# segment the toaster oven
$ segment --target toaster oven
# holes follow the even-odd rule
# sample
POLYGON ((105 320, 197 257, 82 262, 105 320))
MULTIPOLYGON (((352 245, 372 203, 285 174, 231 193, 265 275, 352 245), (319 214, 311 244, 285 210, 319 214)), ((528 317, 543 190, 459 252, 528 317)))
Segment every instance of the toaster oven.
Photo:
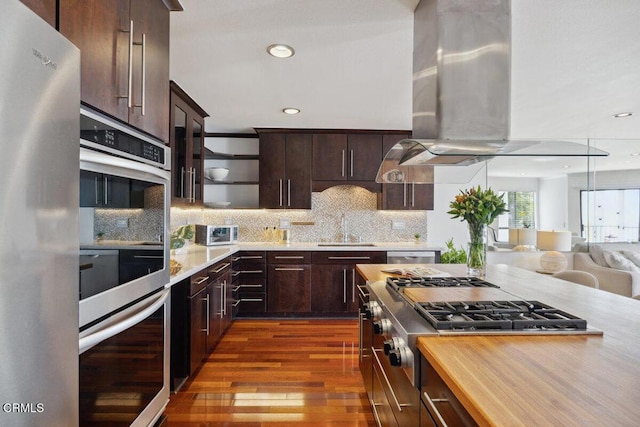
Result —
POLYGON ((238 235, 239 233, 237 225, 196 225, 195 243, 208 246, 230 244, 234 244, 238 242, 238 235))

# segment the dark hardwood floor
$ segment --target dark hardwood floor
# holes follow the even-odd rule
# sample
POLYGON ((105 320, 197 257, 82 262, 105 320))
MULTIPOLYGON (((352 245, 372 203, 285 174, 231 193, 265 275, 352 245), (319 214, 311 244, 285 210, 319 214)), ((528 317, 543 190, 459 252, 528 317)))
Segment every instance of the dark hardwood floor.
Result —
POLYGON ((356 320, 238 320, 233 323, 214 351, 204 363, 194 378, 188 381, 177 394, 172 395, 165 413, 168 427, 185 426, 371 426, 375 425, 358 366, 358 324, 356 320))

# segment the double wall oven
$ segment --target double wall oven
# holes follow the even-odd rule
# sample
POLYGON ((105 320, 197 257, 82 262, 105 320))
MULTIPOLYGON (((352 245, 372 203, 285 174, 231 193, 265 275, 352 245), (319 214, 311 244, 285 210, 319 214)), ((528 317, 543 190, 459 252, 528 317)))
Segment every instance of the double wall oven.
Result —
POLYGON ((167 286, 170 278, 168 234, 170 199, 170 151, 162 142, 83 106, 81 110, 80 159, 80 212, 82 233, 92 236, 80 244, 79 333, 80 425, 146 426, 154 423, 161 415, 169 397, 169 335, 170 295, 167 286))

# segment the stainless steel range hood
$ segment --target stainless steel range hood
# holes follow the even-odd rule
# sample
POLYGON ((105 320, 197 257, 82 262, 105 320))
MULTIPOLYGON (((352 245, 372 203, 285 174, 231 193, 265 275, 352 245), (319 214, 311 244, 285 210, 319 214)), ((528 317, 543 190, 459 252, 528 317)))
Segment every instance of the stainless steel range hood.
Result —
POLYGON ((565 141, 510 140, 511 20, 511 0, 421 0, 414 13, 413 102, 413 139, 399 141, 387 154, 380 167, 376 181, 386 183, 418 182, 423 183, 434 183, 433 167, 452 166, 469 166, 499 156, 604 156, 608 153, 580 143, 565 141))

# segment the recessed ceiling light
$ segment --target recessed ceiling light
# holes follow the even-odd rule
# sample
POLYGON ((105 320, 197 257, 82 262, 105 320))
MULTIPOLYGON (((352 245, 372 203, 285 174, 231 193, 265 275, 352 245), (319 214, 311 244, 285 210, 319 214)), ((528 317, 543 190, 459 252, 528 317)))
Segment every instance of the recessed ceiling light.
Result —
POLYGON ((288 107, 290 108, 285 108, 281 111, 286 114, 292 115, 300 113, 300 109, 296 108, 294 108, 288 107))
POLYGON ((640 153, 636 152, 635 153, 631 153, 630 156, 635 156, 633 157, 637 156, 640 156, 640 153))
POLYGON ((563 165, 562 168, 567 169, 572 167, 569 165, 563 165))
POLYGON ((271 55, 278 58, 287 58, 292 56, 296 53, 293 48, 287 45, 281 44, 273 44, 267 47, 267 52, 271 55))
POLYGON ((631 112, 621 112, 623 113, 618 113, 612 116, 615 118, 620 118, 632 116, 634 114, 631 112))

